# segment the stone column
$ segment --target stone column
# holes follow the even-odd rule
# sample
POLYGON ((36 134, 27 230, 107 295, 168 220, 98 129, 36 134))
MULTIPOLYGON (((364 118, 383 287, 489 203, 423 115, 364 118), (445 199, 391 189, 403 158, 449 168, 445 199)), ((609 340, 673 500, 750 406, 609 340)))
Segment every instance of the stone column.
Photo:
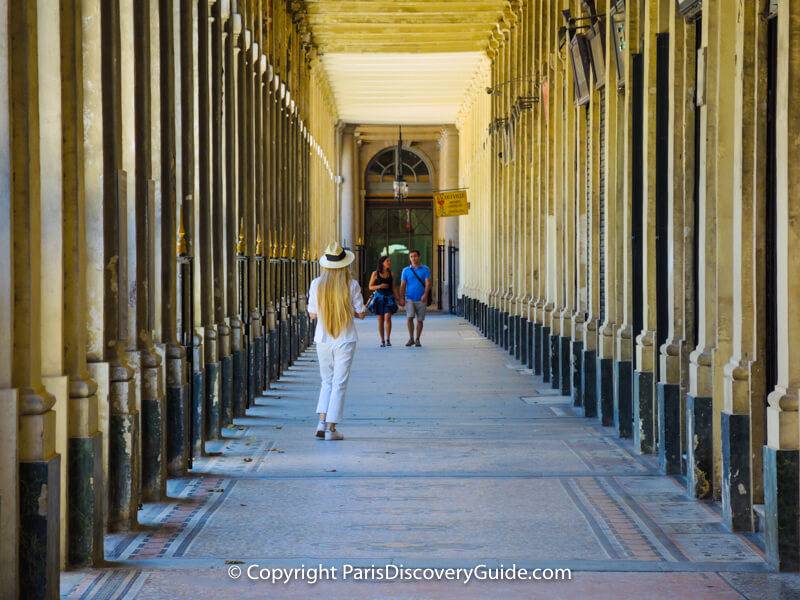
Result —
MULTIPOLYGON (((17 389, 13 387, 13 335, 6 335, 0 342, 0 405, 4 418, 0 420, 0 494, 5 508, 0 513, 0 539, 6 540, 0 547, 0 563, 6 567, 0 570, 0 587, 12 597, 19 596, 19 538, 18 453, 18 406, 17 389)), ((0 331, 13 332, 14 294, 13 243, 12 219, 14 208, 10 195, 11 177, 11 148, 10 115, 7 109, 0 112, 0 331)), ((9 50, 10 38, 9 9, 7 0, 0 0, 0 106, 9 107, 9 50)))
POLYGON ((726 84, 725 96, 732 99, 732 152, 727 179, 733 202, 729 210, 731 236, 719 236, 720 254, 729 254, 732 263, 728 283, 732 316, 729 327, 731 355, 724 367, 724 406, 721 415, 722 457, 722 503, 724 520, 731 530, 753 531, 753 498, 762 488, 760 478, 762 456, 759 441, 764 439, 763 400, 764 396, 763 369, 752 357, 762 358, 756 350, 754 330, 757 317, 755 291, 763 279, 756 279, 755 257, 760 255, 757 238, 763 232, 758 230, 755 208, 763 203, 766 191, 764 161, 755 156, 766 154, 763 142, 755 137, 764 133, 766 120, 758 103, 766 98, 765 89, 767 65, 763 62, 767 27, 756 8, 740 0, 735 23, 727 25, 736 29, 734 64, 728 64, 723 77, 733 85, 726 84), (758 66, 765 71, 760 79, 757 74, 758 66))
MULTIPOLYGON (((634 395, 631 402, 634 446, 637 451, 645 453, 657 452, 658 446, 658 416, 655 389, 657 339, 657 297, 666 291, 657 289, 657 252, 656 241, 659 213, 662 204, 667 202, 666 172, 661 172, 665 166, 666 132, 660 131, 658 121, 664 102, 669 100, 669 91, 659 87, 658 75, 659 61, 668 58, 661 55, 663 44, 672 42, 666 32, 669 28, 662 11, 655 5, 647 4, 644 9, 642 97, 642 186, 640 199, 633 202, 641 206, 641 235, 636 238, 642 258, 641 286, 642 310, 642 330, 632 332, 636 337, 636 354, 634 378, 634 395)), ((624 396, 620 393, 619 404, 628 403, 629 392, 624 396)), ((632 312, 635 295, 631 295, 631 301, 626 303, 632 312)), ((634 161, 629 177, 636 177, 634 161)), ((635 210, 632 218, 639 218, 635 210)), ((630 282, 636 281, 631 273, 630 282)), ((621 352, 626 344, 621 344, 621 352)))
POLYGON ((344 126, 342 133, 342 149, 340 159, 340 172, 343 179, 341 186, 341 204, 340 221, 342 245, 354 249, 356 240, 354 226, 354 200, 358 182, 354 178, 354 164, 355 144, 352 126, 344 126))
POLYGON ((564 80, 565 107, 561 123, 563 127, 558 143, 561 147, 563 166, 561 205, 559 211, 562 221, 560 237, 563 241, 559 252, 563 257, 563 266, 561 270, 563 297, 560 304, 559 321, 559 337, 557 341, 558 381, 553 382, 554 387, 559 387, 562 395, 571 396, 572 373, 571 366, 571 347, 572 319, 574 310, 575 278, 576 261, 575 252, 576 226, 575 201, 576 193, 576 134, 577 112, 584 109, 575 107, 574 77, 565 69, 564 80))
POLYGON ((11 258, 13 301, 10 333, 13 339, 13 353, 11 357, 12 387, 18 389, 19 525, 19 597, 57 598, 59 594, 60 457, 55 451, 56 423, 53 408, 55 398, 42 386, 41 367, 41 248, 40 139, 37 2, 28 2, 8 12, 8 77, 10 136, 10 166, 11 258))
MULTIPOLYGON (((648 399, 652 400, 652 368, 643 379, 634 374, 634 336, 640 332, 634 330, 634 275, 633 268, 634 218, 639 222, 635 242, 645 262, 646 251, 641 234, 646 222, 636 208, 642 206, 647 173, 654 173, 653 167, 648 172, 644 165, 652 153, 645 148, 644 123, 648 118, 654 123, 654 95, 644 74, 646 64, 652 59, 653 65, 648 72, 655 82, 655 36, 658 30, 656 25, 647 22, 655 19, 655 10, 649 11, 635 3, 626 4, 625 21, 625 95, 619 99, 617 122, 608 126, 616 130, 619 142, 624 153, 615 163, 617 170, 615 177, 620 194, 607 196, 607 202, 616 204, 616 216, 608 225, 615 228, 615 259, 614 305, 616 323, 614 360, 612 368, 613 423, 621 437, 631 437, 641 434, 636 424, 639 418, 635 413, 634 400, 642 389, 648 399), (635 132, 635 110, 640 111, 641 131, 635 132)), ((642 447, 634 437, 634 447, 641 451, 651 451, 642 447)))
MULTIPOLYGON (((38 68, 39 89, 41 218, 41 255, 48 258, 41 265, 42 351, 42 383, 55 398, 56 435, 55 450, 62 458, 60 465, 60 513, 59 552, 61 568, 65 568, 67 559, 67 509, 68 383, 63 356, 63 336, 64 306, 63 271, 64 249, 62 235, 62 183, 61 140, 62 119, 61 114, 61 76, 59 60, 40 61, 38 68)), ((37 13, 37 44, 39 56, 60 56, 60 33, 59 12, 53 9, 52 4, 43 0, 37 0, 39 5, 37 13)))
POLYGON ((716 93, 718 56, 716 50, 720 30, 717 17, 721 2, 717 0, 707 0, 703 10, 711 17, 703 20, 702 35, 702 50, 705 63, 704 72, 697 77, 704 76, 703 87, 699 90, 700 106, 700 141, 698 207, 699 220, 696 224, 699 235, 698 314, 698 345, 690 354, 690 388, 687 398, 686 437, 693 442, 687 445, 687 485, 690 495, 700 498, 710 498, 714 492, 715 470, 714 430, 718 430, 718 424, 713 417, 713 352, 716 339, 716 234, 715 211, 716 187, 716 130, 718 106, 716 93))
POLYGON ((239 294, 238 264, 236 256, 236 246, 240 219, 239 200, 241 193, 240 169, 241 159, 240 155, 241 87, 239 80, 240 64, 240 37, 242 30, 242 19, 240 13, 233 13, 228 23, 229 30, 228 47, 226 53, 226 105, 225 109, 226 121, 226 174, 226 242, 228 283, 228 319, 231 331, 230 341, 232 357, 232 395, 230 411, 231 419, 243 416, 242 391, 245 363, 242 322, 239 310, 240 299, 239 294))
POLYGON ((228 200, 235 198, 235 188, 229 183, 233 176, 227 169, 229 162, 228 155, 232 150, 227 129, 230 124, 228 113, 230 106, 224 101, 230 88, 231 73, 228 69, 228 48, 230 8, 230 0, 219 0, 214 7, 212 31, 212 71, 214 75, 212 81, 212 137, 214 181, 213 192, 214 220, 213 228, 214 246, 214 268, 215 318, 219 339, 220 384, 219 415, 220 427, 232 424, 233 378, 233 358, 231 344, 231 329, 229 324, 230 308, 228 304, 236 301, 231 296, 235 287, 235 268, 232 242, 235 235, 231 235, 231 225, 235 225, 235 214, 230 214, 228 200))
POLYGON ((139 501, 139 413, 136 401, 135 369, 129 364, 128 276, 128 196, 127 173, 123 167, 120 18, 120 0, 101 3, 103 95, 103 123, 105 132, 103 180, 104 329, 103 348, 110 368, 109 403, 109 434, 108 527, 110 531, 127 530, 136 527, 139 501))
POLYGON ((179 115, 177 86, 180 73, 176 71, 176 56, 175 45, 180 39, 178 30, 180 23, 175 14, 179 9, 179 0, 159 0, 160 76, 160 90, 161 118, 160 123, 161 147, 161 340, 166 346, 166 445, 164 461, 170 476, 184 475, 188 462, 188 424, 189 412, 186 394, 185 351, 178 339, 177 324, 178 297, 177 292, 177 280, 178 276, 176 238, 178 227, 177 142, 176 131, 179 115))
MULTIPOLYGON (((458 174, 458 132, 453 126, 443 128, 439 142, 440 151, 439 170, 439 189, 454 189, 459 187, 458 174)), ((442 236, 446 245, 458 241, 459 217, 444 217, 442 236)), ((449 302, 449 291, 454 282, 449 279, 449 265, 446 261, 441 267, 444 271, 443 302, 443 310, 448 311, 450 307, 449 302)), ((445 261, 449 260, 449 256, 445 255, 445 261)))
POLYGON ((69 377, 68 476, 65 482, 68 497, 67 528, 69 538, 67 544, 67 562, 72 566, 86 566, 103 561, 104 503, 102 436, 98 428, 98 409, 97 384, 88 373, 86 357, 87 337, 87 270, 89 263, 86 250, 86 203, 84 181, 84 133, 82 4, 81 0, 63 0, 61 4, 61 106, 62 110, 61 147, 63 186, 63 256, 65 364, 69 377))
POLYGON ((800 265, 800 171, 792 167, 792 159, 800 154, 800 95, 796 86, 800 79, 800 2, 780 2, 778 12, 777 85, 776 104, 776 159, 777 177, 776 204, 777 358, 777 384, 768 396, 767 423, 767 444, 764 448, 765 539, 768 559, 778 570, 800 570, 800 541, 798 485, 800 462, 800 432, 798 428, 798 404, 800 388, 800 358, 796 341, 800 335, 800 282, 797 277, 800 265))
POLYGON ((682 387, 686 354, 684 301, 689 291, 685 274, 691 266, 691 249, 686 231, 690 228, 694 189, 694 166, 690 151, 694 138, 694 78, 695 44, 694 27, 688 26, 673 5, 670 10, 669 87, 670 92, 668 136, 667 212, 668 252, 667 292, 669 321, 667 339, 659 348, 659 380, 656 385, 659 465, 664 474, 680 474, 682 470, 682 456, 686 441, 683 435, 684 413, 682 409, 685 391, 682 387))
POLYGON ((199 242, 201 318, 204 334, 204 360, 205 366, 204 405, 206 440, 219 439, 219 368, 216 325, 215 320, 215 283, 213 229, 213 188, 216 184, 213 161, 212 126, 215 119, 211 110, 211 102, 214 74, 211 69, 212 59, 212 31, 214 19, 211 14, 215 0, 204 0, 199 3, 198 22, 198 114, 199 128, 198 147, 199 153, 198 172, 200 184, 199 189, 199 242))
POLYGON ((137 101, 135 112, 135 188, 136 280, 136 341, 141 366, 142 496, 145 501, 157 501, 166 494, 166 409, 162 378, 162 358, 156 350, 153 339, 155 304, 155 292, 153 284, 155 280, 155 185, 152 169, 153 150, 152 146, 151 63, 151 28, 151 0, 137 0, 133 10, 134 88, 137 101))

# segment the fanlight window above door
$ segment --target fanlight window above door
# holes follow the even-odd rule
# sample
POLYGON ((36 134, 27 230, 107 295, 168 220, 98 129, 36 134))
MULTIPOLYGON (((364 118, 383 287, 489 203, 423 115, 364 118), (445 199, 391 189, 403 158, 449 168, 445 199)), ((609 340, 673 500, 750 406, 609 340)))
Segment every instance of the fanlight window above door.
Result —
MULTIPOLYGON (((374 157, 367 168, 367 180, 371 183, 391 183, 395 178, 394 147, 384 150, 374 157)), ((422 158, 410 150, 403 149, 401 155, 403 178, 410 183, 428 183, 430 179, 429 170, 422 158)))

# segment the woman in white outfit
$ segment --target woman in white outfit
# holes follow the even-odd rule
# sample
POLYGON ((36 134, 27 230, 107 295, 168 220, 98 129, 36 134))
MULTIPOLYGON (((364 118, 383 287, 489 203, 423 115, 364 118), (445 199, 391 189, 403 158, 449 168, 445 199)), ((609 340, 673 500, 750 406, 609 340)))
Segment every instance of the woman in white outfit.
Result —
POLYGON ((351 276, 348 268, 354 259, 354 254, 342 248, 337 242, 327 247, 325 253, 319 260, 322 270, 321 275, 310 283, 308 310, 311 319, 318 319, 314 339, 316 346, 321 378, 321 387, 317 408, 319 420, 315 436, 330 441, 343 439, 343 435, 335 427, 341 420, 345 393, 357 341, 354 317, 364 319, 366 312, 360 286, 351 276))

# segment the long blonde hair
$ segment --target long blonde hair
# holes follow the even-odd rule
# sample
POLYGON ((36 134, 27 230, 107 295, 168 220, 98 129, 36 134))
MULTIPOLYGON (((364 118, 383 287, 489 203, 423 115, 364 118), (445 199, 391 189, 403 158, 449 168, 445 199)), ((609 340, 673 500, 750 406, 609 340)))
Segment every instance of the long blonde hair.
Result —
POLYGON ((353 319, 353 311, 350 293, 350 273, 348 267, 337 269, 323 268, 317 290, 319 312, 326 331, 331 337, 336 338, 349 326, 353 319))

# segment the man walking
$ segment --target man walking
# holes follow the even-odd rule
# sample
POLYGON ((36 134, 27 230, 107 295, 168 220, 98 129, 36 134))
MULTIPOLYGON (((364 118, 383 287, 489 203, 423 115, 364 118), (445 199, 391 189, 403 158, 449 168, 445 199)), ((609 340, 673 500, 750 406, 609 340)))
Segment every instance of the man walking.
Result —
POLYGON ((406 310, 409 339, 405 346, 421 346, 420 339, 427 308, 431 285, 431 273, 429 268, 420 262, 420 254, 418 250, 411 250, 409 254, 410 265, 403 270, 401 276, 401 292, 400 296, 404 301, 406 310), (416 340, 414 336, 414 320, 415 316, 417 320, 416 327, 416 340))

